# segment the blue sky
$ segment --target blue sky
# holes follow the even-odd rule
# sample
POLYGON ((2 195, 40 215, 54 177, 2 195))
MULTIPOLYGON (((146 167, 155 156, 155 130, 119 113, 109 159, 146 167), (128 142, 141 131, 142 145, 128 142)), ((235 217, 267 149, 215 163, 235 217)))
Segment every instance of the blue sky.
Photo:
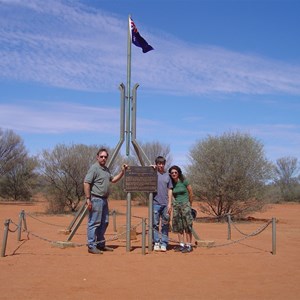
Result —
MULTIPOLYGON (((143 142, 157 141, 170 146, 174 163, 183 166, 187 165, 189 151, 196 142, 208 136, 238 131, 249 134, 263 143, 267 159, 273 161, 284 156, 300 157, 300 1, 286 0, 235 1, 225 0, 151 0, 147 1, 105 0, 66 1, 60 0, 43 1, 33 0, 0 0, 0 128, 13 130, 22 137, 30 154, 35 155, 60 143, 69 144, 76 143, 107 145, 114 148, 119 140, 120 97, 119 84, 127 81, 127 21, 130 13, 141 35, 156 49, 144 55, 139 47, 132 46, 131 86, 139 82, 137 105, 137 140, 143 142)), ((123 144, 122 153, 126 152, 123 144)))

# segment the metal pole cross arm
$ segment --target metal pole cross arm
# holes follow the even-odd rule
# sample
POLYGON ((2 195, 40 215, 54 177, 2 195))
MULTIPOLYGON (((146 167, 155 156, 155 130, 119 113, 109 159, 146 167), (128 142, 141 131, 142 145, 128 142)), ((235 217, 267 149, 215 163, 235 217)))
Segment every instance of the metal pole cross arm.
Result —
POLYGON ((81 224, 88 210, 87 206, 84 206, 84 209, 81 215, 73 229, 70 233, 67 239, 68 242, 71 241, 71 240, 75 234, 77 230, 81 224))
MULTIPOLYGON (((121 83, 119 87, 121 93, 120 98, 120 136, 119 141, 110 159, 107 164, 108 168, 112 164, 116 157, 123 143, 124 143, 125 127, 125 87, 123 83, 121 83)), ((87 209, 86 206, 86 202, 84 201, 82 205, 69 225, 66 230, 67 233, 71 233, 69 236, 67 241, 70 241, 76 232, 78 228, 86 214, 87 209), (73 227, 76 223, 78 219, 79 217, 79 220, 75 228, 73 230, 73 227)))

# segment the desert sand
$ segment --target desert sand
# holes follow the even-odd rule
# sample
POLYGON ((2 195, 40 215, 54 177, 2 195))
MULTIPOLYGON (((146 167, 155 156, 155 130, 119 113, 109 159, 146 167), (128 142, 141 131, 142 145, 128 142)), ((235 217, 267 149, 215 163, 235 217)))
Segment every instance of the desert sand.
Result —
MULTIPOLYGON (((243 235, 232 227, 231 241, 227 239, 228 235, 227 223, 211 223, 195 222, 194 227, 201 240, 214 242, 215 247, 210 248, 197 246, 192 253, 185 254, 174 252, 173 248, 176 244, 176 236, 171 233, 170 251, 164 252, 153 252, 142 255, 141 219, 133 217, 132 222, 137 235, 135 240, 131 241, 132 251, 126 251, 126 241, 116 238, 112 218, 106 234, 107 244, 114 248, 114 252, 106 252, 102 255, 88 254, 86 246, 86 218, 82 223, 71 240, 75 247, 60 248, 57 243, 66 241, 68 236, 60 232, 66 229, 75 217, 71 215, 57 215, 45 214, 47 202, 41 200, 31 203, 0 202, 1 246, 3 250, 4 222, 10 219, 7 243, 4 257, 0 257, 0 299, 165 299, 300 299, 300 205, 294 203, 268 205, 263 212, 252 215, 262 221, 236 223, 236 228, 247 235, 243 235), (256 236, 247 237, 252 233, 260 230, 272 217, 276 217, 276 254, 272 252, 272 223, 256 236), (17 225, 19 221, 19 214, 23 209, 28 232, 22 232, 20 242, 18 238, 17 225)), ((110 210, 115 209, 118 213, 116 220, 118 229, 126 224, 126 201, 110 200, 110 210)), ((132 204, 132 216, 147 217, 148 208, 132 204)))

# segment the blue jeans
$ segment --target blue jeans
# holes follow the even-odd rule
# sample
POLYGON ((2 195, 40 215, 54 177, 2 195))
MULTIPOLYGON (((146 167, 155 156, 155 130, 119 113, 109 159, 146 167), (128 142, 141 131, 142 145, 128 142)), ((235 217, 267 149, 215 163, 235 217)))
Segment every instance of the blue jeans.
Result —
POLYGON ((169 219, 168 221, 166 217, 167 213, 167 206, 163 205, 154 204, 153 207, 153 242, 155 243, 159 243, 167 247, 168 243, 169 223, 169 219), (159 232, 159 226, 161 222, 161 232, 159 232))
POLYGON ((102 247, 106 246, 105 245, 105 239, 104 235, 108 226, 109 220, 109 215, 108 202, 106 198, 95 197, 93 195, 91 199, 92 205, 92 209, 89 211, 87 228, 87 232, 88 248, 102 247))

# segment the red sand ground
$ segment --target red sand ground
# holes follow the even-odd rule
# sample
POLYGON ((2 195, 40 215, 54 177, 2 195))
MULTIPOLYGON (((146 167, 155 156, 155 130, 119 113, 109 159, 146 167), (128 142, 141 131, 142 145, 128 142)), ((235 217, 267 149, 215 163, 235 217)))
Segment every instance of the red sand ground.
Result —
MULTIPOLYGON (((66 241, 67 236, 59 233, 59 229, 65 229, 74 218, 70 216, 48 215, 44 213, 47 203, 40 201, 32 204, 0 202, 0 225, 7 219, 11 219, 14 223, 10 223, 10 229, 15 231, 20 211, 24 210, 28 229, 32 234, 22 233, 22 240, 17 242, 17 232, 9 232, 5 256, 0 258, 0 299, 169 299, 300 299, 300 204, 279 204, 269 206, 264 212, 253 215, 253 217, 266 219, 277 218, 277 240, 276 255, 272 255, 272 229, 271 225, 257 236, 226 246, 210 248, 198 247, 190 254, 175 253, 172 249, 165 253, 153 253, 142 255, 141 242, 141 226, 137 226, 137 240, 131 242, 133 250, 127 253, 125 241, 115 240, 106 244, 115 247, 115 251, 101 255, 88 254, 86 247, 82 246, 62 249, 52 245, 50 241, 66 241), (42 238, 37 238, 34 234, 42 238)), ((227 242, 227 224, 203 223, 195 223, 194 228, 202 240, 214 240, 217 246, 227 242)), ((86 219, 73 237, 72 242, 80 244, 86 244, 86 219)), ((262 226, 262 222, 236 224, 239 229, 246 233, 251 233, 262 226)), ((119 212, 126 213, 126 201, 110 201, 110 209, 115 209, 119 212)), ((147 217, 146 207, 132 206, 132 215, 147 217)), ((107 239, 111 239, 114 235, 112 218, 107 233, 107 239)), ((126 225, 125 216, 117 215, 117 226, 126 225)), ((243 237, 239 232, 232 228, 232 240, 237 240, 243 237)), ((138 225, 141 221, 133 217, 131 225, 138 225)), ((0 230, 0 241, 3 241, 3 230, 0 230)), ((177 239, 172 233, 171 238, 177 239)), ((176 244, 172 241, 171 246, 176 244)))

